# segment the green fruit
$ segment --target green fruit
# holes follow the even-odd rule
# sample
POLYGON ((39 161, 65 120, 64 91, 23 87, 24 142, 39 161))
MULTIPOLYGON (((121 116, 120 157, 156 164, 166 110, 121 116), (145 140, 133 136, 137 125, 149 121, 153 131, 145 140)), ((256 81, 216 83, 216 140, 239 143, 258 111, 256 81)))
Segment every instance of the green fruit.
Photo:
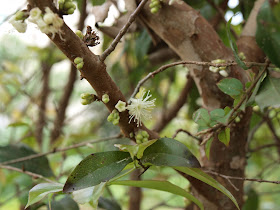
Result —
POLYGON ((79 57, 76 57, 74 60, 75 65, 76 64, 80 64, 79 63, 83 62, 83 58, 79 57))
POLYGON ((159 9, 157 8, 151 8, 151 13, 155 14, 156 13, 157 13, 159 9))
POLYGON ((86 99, 82 99, 81 101, 82 105, 86 105, 90 104, 88 100, 86 99))
POLYGON ((74 8, 71 8, 67 10, 67 14, 73 14, 75 10, 74 8))
POLYGON ((77 66, 77 69, 82 69, 84 64, 82 61, 81 63, 77 64, 76 68, 77 66))

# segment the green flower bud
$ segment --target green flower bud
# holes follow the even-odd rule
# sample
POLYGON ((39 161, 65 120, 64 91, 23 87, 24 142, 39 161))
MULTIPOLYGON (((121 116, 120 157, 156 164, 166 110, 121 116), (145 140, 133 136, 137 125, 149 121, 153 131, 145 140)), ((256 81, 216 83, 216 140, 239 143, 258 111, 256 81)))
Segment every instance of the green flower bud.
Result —
POLYGON ((226 70, 228 68, 226 66, 223 66, 219 67, 219 70, 226 70))
POLYGON ((89 93, 82 93, 80 97, 82 98, 80 99, 88 99, 92 98, 92 95, 89 93))
POLYGON ((102 100, 104 104, 105 102, 105 104, 109 102, 110 100, 108 95, 107 94, 103 94, 105 95, 102 95, 102 100))
POLYGON ((118 125, 119 123, 119 119, 114 119, 112 123, 114 125, 118 125))
POLYGON ((136 139, 136 143, 139 144, 143 143, 142 142, 141 140, 136 139))
POLYGON ((158 12, 159 8, 151 8, 151 13, 153 13, 154 14, 158 12))
POLYGON ((220 70, 219 69, 218 67, 210 66, 209 69, 211 72, 216 73, 220 70))
POLYGON ((82 105, 86 105, 91 104, 88 102, 90 101, 86 99, 82 99, 81 102, 82 105))
POLYGON ((142 141, 143 137, 141 133, 139 131, 135 137, 136 140, 138 140, 142 141))
POLYGON ((142 144, 143 143, 148 141, 148 138, 143 138, 142 140, 142 144))
POLYGON ((82 31, 78 30, 75 32, 77 36, 81 39, 83 39, 84 35, 83 35, 82 31))
POLYGON ((141 135, 145 138, 149 138, 149 133, 148 135, 147 131, 142 130, 141 133, 141 135))
POLYGON ((134 133, 132 131, 129 135, 130 138, 133 138, 134 137, 134 133))
POLYGON ((75 65, 76 64, 80 64, 79 63, 83 62, 83 58, 79 57, 76 57, 74 60, 75 65))
POLYGON ((122 112, 126 110, 126 103, 120 100, 119 100, 117 104, 116 103, 115 107, 119 112, 122 112))
POLYGON ((68 1, 64 3, 64 10, 67 10, 73 7, 73 4, 75 6, 72 2, 68 1))
POLYGON ((77 64, 76 68, 77 66, 77 69, 82 69, 84 64, 82 61, 81 63, 77 64))
POLYGON ((238 116, 235 118, 235 122, 238 123, 240 122, 240 118, 238 116))
POLYGON ((59 0, 58 3, 59 6, 59 10, 63 10, 64 5, 65 1, 63 0, 59 0))
POLYGON ((26 19, 25 18, 25 13, 21 11, 18 11, 15 15, 15 20, 17 21, 26 19))
POLYGON ((67 10, 67 14, 73 14, 75 10, 74 8, 71 8, 67 10))

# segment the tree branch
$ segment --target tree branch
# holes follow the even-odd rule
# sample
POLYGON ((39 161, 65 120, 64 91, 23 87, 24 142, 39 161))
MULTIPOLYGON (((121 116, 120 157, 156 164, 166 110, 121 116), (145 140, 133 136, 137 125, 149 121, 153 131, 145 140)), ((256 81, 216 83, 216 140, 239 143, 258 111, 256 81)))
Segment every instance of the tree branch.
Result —
POLYGON ((54 149, 51 151, 43 153, 40 153, 23 157, 11 160, 10 160, 3 162, 0 163, 2 165, 7 165, 15 163, 22 162, 27 160, 31 160, 32 159, 37 158, 51 154, 57 153, 59 152, 63 152, 72 149, 82 147, 88 145, 97 143, 109 140, 114 140, 112 139, 120 138, 120 135, 118 135, 114 136, 105 138, 97 139, 83 142, 76 144, 63 148, 54 149))
POLYGON ((117 45, 120 41, 123 36, 127 31, 130 25, 133 23, 141 9, 142 9, 148 0, 142 0, 141 2, 133 13, 132 13, 127 22, 122 28, 119 32, 118 34, 111 44, 103 53, 100 57, 100 61, 102 61, 103 62, 110 53, 115 49, 117 45))
POLYGON ((0 168, 6 169, 9 170, 15 171, 26 174, 34 178, 35 179, 42 179, 48 182, 55 183, 55 182, 39 174, 34 173, 29 171, 27 171, 17 168, 14 167, 1 164, 0 163, 0 168))

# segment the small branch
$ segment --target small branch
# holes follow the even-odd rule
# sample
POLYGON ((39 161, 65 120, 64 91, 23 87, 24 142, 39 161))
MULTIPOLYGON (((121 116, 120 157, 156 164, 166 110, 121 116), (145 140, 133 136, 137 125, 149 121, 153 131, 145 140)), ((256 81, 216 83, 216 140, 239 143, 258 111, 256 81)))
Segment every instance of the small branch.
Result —
MULTIPOLYGON (((148 75, 138 82, 138 83, 132 95, 131 94, 131 98, 135 97, 135 96, 138 92, 141 86, 149 79, 157 74, 162 72, 171 67, 178 65, 182 65, 186 64, 191 65, 208 66, 221 67, 226 66, 226 67, 239 65, 237 63, 232 61, 232 62, 223 63, 215 64, 211 62, 207 62, 191 61, 180 61, 176 62, 168 64, 162 66, 158 69, 154 71, 149 73, 148 75)), ((249 65, 250 69, 253 66, 264 66, 268 65, 266 63, 248 62, 243 62, 248 65, 249 65)))
POLYGON ((136 18, 136 17, 140 11, 144 6, 148 0, 142 0, 136 9, 131 15, 128 20, 128 21, 119 32, 118 34, 111 44, 103 53, 100 57, 101 62, 103 62, 111 52, 113 52, 117 45, 120 41, 121 39, 127 31, 129 27, 134 21, 136 18))
POLYGON ((100 139, 87 141, 72 145, 68 147, 55 149, 51 151, 43 153, 36 154, 19 158, 12 160, 7 161, 0 163, 2 165, 6 165, 21 162, 32 159, 44 156, 51 154, 52 154, 65 151, 72 149, 77 148, 88 145, 89 144, 99 143, 100 142, 114 139, 122 137, 120 135, 116 135, 111 137, 103 138, 100 139))
POLYGON ((249 149, 249 152, 254 153, 252 152, 256 152, 263 149, 272 147, 276 147, 280 148, 280 144, 274 144, 276 143, 272 144, 268 144, 257 147, 253 149, 249 149))
POLYGON ((216 172, 209 170, 204 170, 204 172, 214 175, 222 177, 226 179, 240 180, 245 181, 257 182, 262 183, 280 184, 280 181, 274 181, 259 179, 247 178, 241 177, 227 176, 229 175, 220 174, 216 172))
POLYGON ((270 117, 266 115, 265 117, 264 115, 264 120, 265 120, 273 136, 275 142, 278 146, 277 148, 278 154, 280 157, 280 146, 279 148, 280 143, 280 139, 276 133, 273 123, 272 123, 270 118, 268 118, 270 117))
POLYGON ((177 133, 183 132, 190 136, 191 137, 199 141, 200 143, 202 140, 202 139, 196 136, 195 136, 188 131, 183 129, 180 129, 176 130, 175 134, 171 137, 174 138, 179 134, 177 133))
POLYGON ((6 169, 10 170, 15 171, 26 174, 34 178, 35 179, 42 179, 46 181, 51 183, 55 183, 55 182, 39 174, 34 173, 29 171, 27 171, 17 168, 11 166, 3 165, 5 164, 0 164, 0 168, 6 169))

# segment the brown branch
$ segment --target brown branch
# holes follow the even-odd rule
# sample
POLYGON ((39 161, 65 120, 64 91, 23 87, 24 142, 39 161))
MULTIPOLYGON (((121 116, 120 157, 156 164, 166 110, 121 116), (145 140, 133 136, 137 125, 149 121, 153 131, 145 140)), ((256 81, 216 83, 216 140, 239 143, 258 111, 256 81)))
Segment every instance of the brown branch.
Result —
POLYGON ((42 145, 43 135, 43 129, 46 123, 46 118, 45 114, 47 102, 48 97, 50 92, 49 85, 49 78, 51 70, 52 65, 51 65, 46 61, 41 62, 43 75, 42 77, 43 83, 40 95, 41 97, 39 104, 38 117, 36 124, 36 129, 35 133, 36 139, 39 145, 42 145))
POLYGON ((280 155, 280 145, 279 147, 280 143, 280 139, 276 133, 274 126, 272 123, 270 118, 266 115, 265 114, 264 119, 266 122, 266 123, 268 126, 271 132, 275 142, 278 146, 277 149, 279 157, 280 155))
MULTIPOLYGON (((127 209, 132 210, 140 210, 141 208, 142 192, 141 188, 137 187, 130 187, 129 190, 129 208, 127 209)), ((139 176, 141 173, 140 169, 135 169, 130 175, 130 179, 133 180, 141 180, 141 177, 139 176)))
POLYGON ((240 177, 230 176, 222 174, 209 170, 204 170, 204 172, 218 176, 222 177, 226 179, 240 180, 245 181, 257 182, 262 183, 280 184, 280 181, 273 181, 260 179, 248 178, 240 177))
POLYGON ((267 144, 257 147, 253 149, 249 149, 249 152, 254 153, 252 152, 256 152, 260 150, 272 147, 275 147, 280 148, 280 144, 278 143, 273 143, 271 144, 267 144))
POLYGON ((202 140, 202 139, 192 134, 188 131, 183 129, 180 129, 176 130, 175 134, 171 137, 174 138, 179 134, 177 133, 183 132, 190 136, 191 137, 201 142, 202 140))
POLYGON ((144 6, 148 0, 142 0, 141 2, 133 13, 132 13, 127 22, 122 28, 119 32, 118 34, 111 44, 103 53, 100 57, 100 61, 102 61, 103 62, 110 53, 115 50, 115 49, 117 45, 120 41, 121 39, 127 31, 129 27, 134 21, 136 18, 138 14, 144 6))
POLYGON ((114 139, 122 137, 119 135, 114 136, 105 138, 104 138, 93 140, 83 142, 69 146, 68 147, 55 149, 51 151, 43 153, 36 154, 19 158, 11 160, 10 160, 3 162, 0 163, 2 165, 7 165, 15 163, 22 162, 27 160, 31 160, 32 159, 37 158, 51 154, 52 154, 65 151, 72 149, 82 147, 91 144, 93 144, 105 141, 114 139))
POLYGON ((11 166, 3 165, 5 164, 0 164, 0 168, 6 169, 9 170, 15 171, 26 174, 34 178, 35 179, 42 179, 48 182, 55 183, 55 182, 39 174, 34 173, 29 171, 27 171, 17 168, 11 166))
POLYGON ((164 112, 163 113, 156 125, 153 129, 154 131, 159 132, 174 118, 175 118, 180 109, 181 109, 186 102, 190 91, 194 83, 192 78, 189 75, 188 78, 179 96, 174 104, 168 109, 164 112))
MULTIPOLYGON (((135 97, 135 96, 138 92, 140 88, 148 79, 152 78, 157 74, 162 72, 171 67, 178 65, 182 65, 186 64, 190 65, 207 66, 221 67, 225 66, 226 67, 235 66, 239 65, 235 62, 231 61, 231 62, 215 64, 211 62, 192 61, 177 61, 179 62, 175 62, 161 66, 160 68, 154 71, 149 73, 148 75, 138 82, 138 83, 132 95, 131 94, 131 98, 135 97)), ((255 66, 264 66, 268 65, 266 63, 248 62, 243 62, 246 64, 250 66, 250 67, 255 66)))
MULTIPOLYGON (((68 81, 65 87, 64 86, 64 91, 59 103, 58 108, 56 114, 57 114, 55 119, 54 122, 53 130, 51 131, 50 138, 50 142, 54 142, 60 135, 61 134, 64 123, 67 108, 69 103, 70 97, 73 91, 75 82, 76 82, 77 72, 76 67, 72 64, 70 71, 68 81)), ((82 3, 82 7, 81 11, 78 25, 78 29, 82 31, 84 27, 84 23, 87 16, 88 15, 86 9, 87 4, 87 0, 83 0, 82 3)))

